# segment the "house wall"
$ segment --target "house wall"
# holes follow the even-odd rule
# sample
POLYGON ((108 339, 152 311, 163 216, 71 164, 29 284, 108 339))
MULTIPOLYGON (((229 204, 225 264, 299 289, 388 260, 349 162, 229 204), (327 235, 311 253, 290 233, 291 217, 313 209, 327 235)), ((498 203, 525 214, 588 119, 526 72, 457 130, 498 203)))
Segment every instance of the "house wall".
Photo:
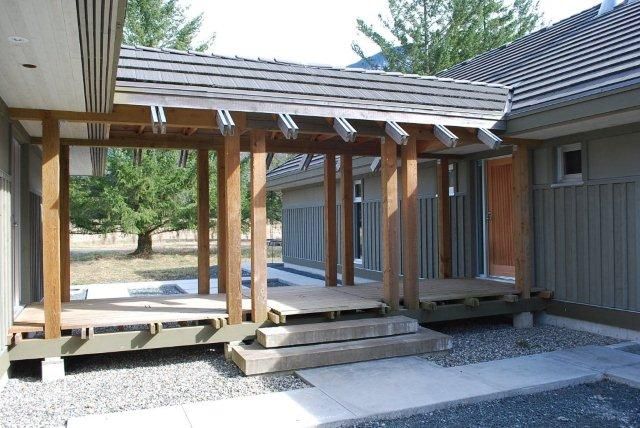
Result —
POLYGON ((5 103, 0 100, 0 378, 5 375, 7 368, 3 362, 6 358, 7 335, 12 319, 12 266, 11 216, 11 128, 5 103))
POLYGON ((612 129, 607 131, 549 141, 547 146, 535 151, 534 198, 535 253, 536 285, 554 290, 556 300, 634 311, 640 311, 640 202, 640 129, 636 126, 612 129), (555 185, 557 144, 581 142, 583 151, 583 184, 559 187, 555 185))
MULTIPOLYGON (((285 262, 319 268, 323 268, 324 247, 323 188, 321 184, 283 190, 283 258, 285 262)), ((476 271, 472 227, 473 212, 469 192, 471 185, 470 163, 465 161, 457 164, 457 185, 455 195, 450 197, 452 224, 453 275, 460 277, 474 276, 476 271)), ((419 229, 419 266, 421 278, 433 278, 438 276, 437 215, 436 172, 435 161, 420 163, 418 173, 419 229)), ((362 264, 356 264, 356 275, 377 279, 381 279, 381 186, 379 173, 369 173, 362 175, 355 175, 353 179, 362 179, 364 191, 363 200, 363 253, 362 264)), ((340 243, 342 232, 338 221, 337 239, 340 243)), ((402 248, 400 244, 401 234, 397 246, 402 260, 402 248)), ((337 211, 338 219, 342 208, 338 203, 337 211)), ((399 170, 399 186, 402 172, 399 170)), ((338 253, 340 261, 340 247, 338 253)))

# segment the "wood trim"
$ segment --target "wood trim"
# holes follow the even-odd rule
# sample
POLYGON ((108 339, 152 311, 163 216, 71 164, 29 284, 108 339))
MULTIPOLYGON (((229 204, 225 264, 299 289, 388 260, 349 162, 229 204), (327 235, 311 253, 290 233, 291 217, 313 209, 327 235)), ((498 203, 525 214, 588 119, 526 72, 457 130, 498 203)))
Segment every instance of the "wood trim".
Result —
POLYGON ((515 278, 516 288, 520 291, 522 299, 530 297, 530 291, 534 284, 533 225, 532 188, 532 168, 531 151, 527 145, 521 146, 516 144, 513 148, 513 180, 514 228, 515 266, 515 278))
POLYGON ((222 261, 225 265, 226 298, 229 324, 240 324, 242 320, 241 247, 241 200, 239 196, 241 192, 240 161, 240 139, 239 132, 234 135, 225 137, 224 154, 225 172, 224 181, 226 201, 225 219, 226 225, 226 259, 222 261))
POLYGON ((399 306, 398 250, 398 200, 397 165, 397 145, 390 139, 381 138, 381 173, 382 195, 382 268, 384 301, 390 306, 391 310, 397 310, 399 306))
POLYGON ((266 226, 267 222, 266 205, 266 164, 265 131, 251 131, 251 231, 251 310, 253 322, 262 322, 267 320, 267 244, 266 239, 267 235, 266 226))
POLYGON ((342 248, 342 259, 341 263, 342 269, 342 285, 354 285, 354 252, 353 243, 354 241, 353 232, 353 166, 352 157, 348 155, 342 155, 341 160, 341 174, 340 183, 341 187, 342 209, 341 223, 342 231, 342 238, 341 242, 342 248))
POLYGON ((71 296, 70 287, 71 283, 70 270, 70 220, 69 187, 70 174, 69 163, 69 146, 60 146, 60 202, 59 206, 60 214, 60 270, 61 302, 69 302, 71 296))
POLYGON ((198 294, 210 294, 210 253, 209 230, 209 164, 209 152, 205 149, 200 149, 197 153, 197 180, 198 211, 198 294))
POLYGON ((448 169, 449 161, 445 158, 438 161, 437 166, 437 182, 438 204, 438 238, 439 260, 439 279, 451 278, 452 274, 451 220, 450 215, 449 186, 449 173, 448 169))
POLYGON ((336 201, 336 159, 334 154, 329 154, 325 156, 324 169, 324 217, 325 221, 324 228, 325 274, 325 286, 337 286, 337 248, 336 201))
POLYGON ((47 117, 43 122, 42 182, 42 212, 43 234, 43 271, 45 326, 45 338, 54 339, 61 337, 60 325, 61 321, 61 273, 60 214, 60 181, 61 173, 60 140, 59 121, 47 117))
POLYGON ((226 293, 226 263, 224 262, 227 258, 226 252, 228 247, 227 238, 227 233, 226 216, 227 210, 226 205, 227 201, 226 194, 226 186, 224 185, 226 173, 225 172, 224 151, 219 149, 216 153, 217 179, 217 220, 216 224, 217 240, 217 254, 218 276, 218 293, 226 293))
POLYGON ((419 309, 419 293, 418 280, 419 276, 418 267, 418 209, 417 192, 418 180, 416 144, 416 140, 415 136, 410 136, 406 145, 402 146, 401 152, 402 158, 402 221, 403 255, 403 286, 404 306, 408 309, 419 309))

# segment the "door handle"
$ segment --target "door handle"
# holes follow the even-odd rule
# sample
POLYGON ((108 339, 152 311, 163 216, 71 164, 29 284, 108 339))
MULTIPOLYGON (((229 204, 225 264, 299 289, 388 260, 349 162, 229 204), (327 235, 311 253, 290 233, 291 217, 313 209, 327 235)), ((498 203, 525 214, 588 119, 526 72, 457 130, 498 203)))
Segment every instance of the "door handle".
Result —
POLYGON ((486 221, 491 221, 492 219, 492 213, 493 212, 489 211, 486 216, 486 221))

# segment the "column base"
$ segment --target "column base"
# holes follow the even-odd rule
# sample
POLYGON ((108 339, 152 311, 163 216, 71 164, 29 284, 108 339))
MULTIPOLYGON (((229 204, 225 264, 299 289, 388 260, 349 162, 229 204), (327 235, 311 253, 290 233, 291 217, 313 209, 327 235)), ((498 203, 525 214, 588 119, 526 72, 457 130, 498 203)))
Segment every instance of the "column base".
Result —
POLYGON ((533 312, 522 312, 524 313, 514 314, 513 317, 513 327, 518 329, 529 328, 533 327, 534 323, 533 322, 533 312))
POLYGON ((42 375, 42 381, 46 383, 51 382, 65 378, 65 373, 64 362, 62 358, 58 357, 52 357, 50 358, 46 358, 42 361, 41 365, 42 375))

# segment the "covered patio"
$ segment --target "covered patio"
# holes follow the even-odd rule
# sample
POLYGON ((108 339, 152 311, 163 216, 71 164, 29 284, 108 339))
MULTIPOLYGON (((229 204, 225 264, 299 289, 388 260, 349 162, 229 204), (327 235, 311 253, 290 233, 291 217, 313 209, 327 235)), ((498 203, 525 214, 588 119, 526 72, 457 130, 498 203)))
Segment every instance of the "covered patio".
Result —
POLYGON ((499 301, 493 313, 516 313, 540 308, 540 298, 532 298, 533 289, 531 194, 531 149, 537 141, 508 139, 504 141, 497 135, 506 127, 503 118, 509 107, 510 89, 503 86, 436 78, 297 65, 272 61, 239 59, 143 48, 122 47, 113 109, 104 113, 21 108, 9 108, 12 120, 42 122, 42 137, 32 139, 43 148, 43 250, 44 302, 31 304, 14 320, 10 358, 19 359, 241 340, 252 336, 261 324, 285 322, 288 315, 333 314, 352 311, 401 312, 426 321, 441 306, 479 307, 484 300, 499 301), (118 299, 70 302, 69 211, 69 147, 131 148, 136 156, 144 156, 144 150, 181 150, 185 156, 196 154, 198 170, 198 296, 118 299), (403 257, 401 282, 399 244, 406 254, 418 254, 417 164, 425 159, 437 160, 438 195, 449 195, 448 162, 476 151, 500 151, 513 155, 515 255, 515 284, 452 279, 450 206, 446 197, 438 197, 439 280, 419 281, 417 257, 403 257), (265 175, 274 153, 302 154, 309 159, 315 154, 324 154, 324 256, 326 288, 308 289, 296 286, 267 291, 265 175), (352 223, 352 157, 373 157, 382 175, 382 282, 355 286, 352 223), (251 288, 243 291, 241 277, 240 155, 244 151, 251 157, 251 288), (219 273, 218 295, 209 295, 209 151, 217 152, 219 273), (62 123, 99 124, 109 131, 104 139, 61 136, 62 123), (94 327, 119 326, 148 325, 148 331, 95 334, 94 327), (25 339, 24 332, 44 330, 44 339, 25 339), (342 266, 342 287, 338 287, 338 263, 342 266), (343 208, 338 219, 336 205, 341 197, 343 208), (163 323, 182 323, 176 328, 163 328, 163 323), (150 341, 130 341, 140 333, 150 341), (80 337, 71 336, 71 329, 80 329, 80 337), (338 242, 338 221, 344 230, 338 242))

